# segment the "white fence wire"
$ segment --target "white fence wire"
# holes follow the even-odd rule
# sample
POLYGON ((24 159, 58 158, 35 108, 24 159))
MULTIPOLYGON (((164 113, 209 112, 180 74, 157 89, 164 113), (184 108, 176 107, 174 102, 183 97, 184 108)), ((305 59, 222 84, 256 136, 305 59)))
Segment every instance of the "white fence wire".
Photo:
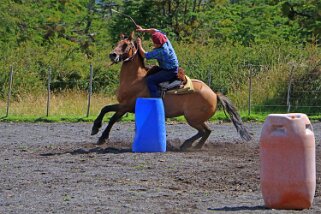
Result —
MULTIPOLYGON (((283 91, 284 95, 275 97, 266 97, 264 101, 256 104, 252 96, 253 92, 253 79, 256 67, 257 68, 263 67, 259 65, 246 65, 249 71, 248 86, 248 101, 247 109, 242 110, 247 110, 249 115, 252 113, 270 113, 276 111, 280 113, 296 112, 307 113, 321 113, 321 85, 317 84, 311 87, 311 79, 295 79, 293 75, 294 67, 291 68, 288 79, 288 82, 283 91), (308 89, 303 88, 305 85, 309 85, 308 89)), ((88 99, 86 109, 86 117, 88 117, 90 113, 91 101, 93 93, 93 65, 89 65, 89 79, 86 83, 74 81, 71 83, 82 85, 88 85, 88 91, 87 89, 88 99)), ((48 68, 47 91, 46 116, 48 117, 50 113, 51 89, 52 85, 62 83, 58 81, 52 81, 51 73, 51 68, 48 68)), ((7 98, 6 113, 5 117, 8 117, 10 112, 10 104, 12 93, 14 78, 14 71, 12 65, 10 67, 7 98)), ((208 82, 211 86, 211 75, 208 75, 208 82)), ((318 76, 314 77, 312 76, 308 78, 318 78, 318 76)))

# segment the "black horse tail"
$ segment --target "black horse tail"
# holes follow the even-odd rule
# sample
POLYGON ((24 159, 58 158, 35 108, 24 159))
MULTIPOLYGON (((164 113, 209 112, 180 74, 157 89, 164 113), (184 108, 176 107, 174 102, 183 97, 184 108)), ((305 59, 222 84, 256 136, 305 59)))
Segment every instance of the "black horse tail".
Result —
POLYGON ((237 131, 243 140, 249 141, 253 138, 252 137, 247 129, 244 125, 240 116, 236 109, 233 105, 232 103, 227 97, 220 93, 217 93, 217 95, 218 99, 223 107, 225 113, 226 110, 229 115, 230 119, 233 123, 237 131))

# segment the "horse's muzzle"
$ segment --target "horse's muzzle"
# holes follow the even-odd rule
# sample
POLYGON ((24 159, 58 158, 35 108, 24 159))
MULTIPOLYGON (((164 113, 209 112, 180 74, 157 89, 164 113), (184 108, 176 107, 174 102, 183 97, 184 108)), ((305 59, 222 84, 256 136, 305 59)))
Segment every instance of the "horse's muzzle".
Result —
POLYGON ((119 62, 120 58, 118 54, 114 53, 110 53, 112 54, 109 54, 109 59, 110 57, 111 61, 115 62, 119 62))

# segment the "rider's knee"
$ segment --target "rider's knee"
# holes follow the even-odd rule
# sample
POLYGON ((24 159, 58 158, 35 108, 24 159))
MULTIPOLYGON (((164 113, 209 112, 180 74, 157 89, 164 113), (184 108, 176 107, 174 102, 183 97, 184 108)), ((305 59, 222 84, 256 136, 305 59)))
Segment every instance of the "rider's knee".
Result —
POLYGON ((156 81, 155 83, 155 77, 154 79, 153 75, 151 75, 147 77, 147 84, 150 85, 155 85, 156 81))

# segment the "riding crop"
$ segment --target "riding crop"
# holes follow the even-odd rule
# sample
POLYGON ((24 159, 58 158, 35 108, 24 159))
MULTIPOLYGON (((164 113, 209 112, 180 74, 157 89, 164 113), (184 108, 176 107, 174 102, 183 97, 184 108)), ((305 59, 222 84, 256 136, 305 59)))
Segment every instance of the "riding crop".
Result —
POLYGON ((123 13, 117 11, 113 9, 111 9, 112 11, 124 16, 130 18, 132 22, 133 22, 136 27, 138 26, 132 17, 123 13))

